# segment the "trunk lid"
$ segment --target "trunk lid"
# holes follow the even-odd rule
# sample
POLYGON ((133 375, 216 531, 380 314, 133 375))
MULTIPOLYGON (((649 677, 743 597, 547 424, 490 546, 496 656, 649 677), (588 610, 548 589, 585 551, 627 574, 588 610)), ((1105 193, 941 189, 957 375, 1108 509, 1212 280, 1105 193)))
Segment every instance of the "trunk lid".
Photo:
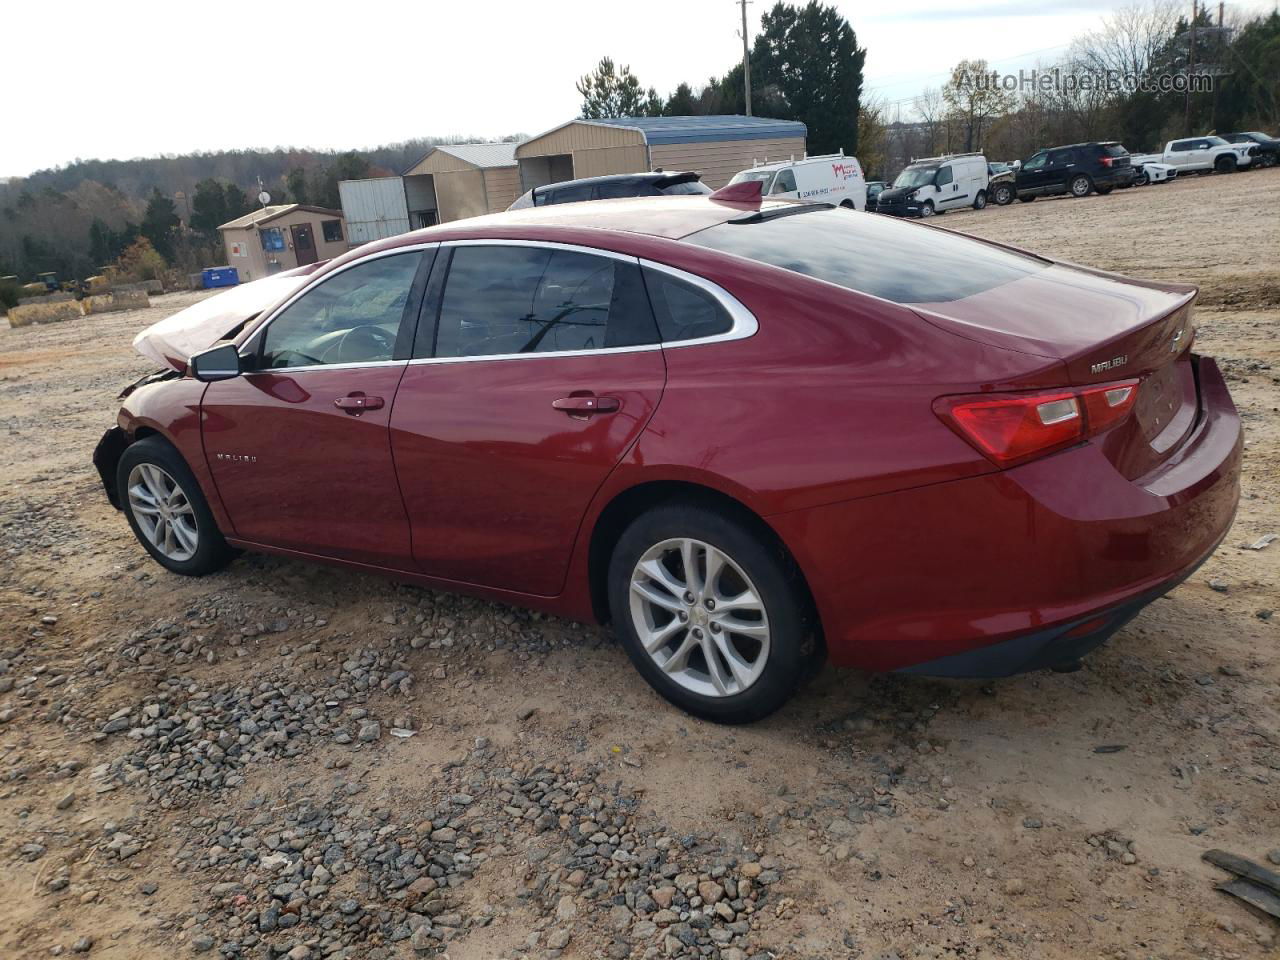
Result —
POLYGON ((1138 479, 1169 458, 1192 431, 1198 407, 1198 393, 1190 352, 1194 331, 1191 322, 1192 304, 1197 291, 1194 286, 1129 280, 1089 269, 1055 264, 1028 276, 953 302, 913 305, 923 318, 957 335, 1002 348, 1062 360, 1069 387, 1139 379, 1138 395, 1132 414, 1096 439, 1118 470, 1129 479, 1138 479))

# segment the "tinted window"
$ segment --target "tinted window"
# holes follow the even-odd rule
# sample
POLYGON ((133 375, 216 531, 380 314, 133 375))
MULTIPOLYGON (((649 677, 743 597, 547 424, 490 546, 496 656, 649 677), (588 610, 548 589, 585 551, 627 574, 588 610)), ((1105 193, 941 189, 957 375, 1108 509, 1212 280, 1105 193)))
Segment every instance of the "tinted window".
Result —
POLYGON ((616 259, 548 248, 496 246, 459 246, 453 252, 440 309, 435 357, 458 357, 587 350, 656 343, 657 333, 637 265, 616 259))
POLYGON ((947 166, 939 168, 935 182, 939 186, 949 184, 953 182, 953 172, 951 167, 947 166))
POLYGON ((1027 171, 1033 171, 1041 169, 1045 166, 1048 154, 1042 152, 1034 155, 1023 164, 1022 170, 1027 171))
POLYGON ((591 199, 592 186, 588 184, 579 184, 548 190, 544 194, 540 191, 535 194, 536 202, 541 205, 586 201, 591 199))
POLYGON ((707 291, 658 270, 645 268, 644 277, 662 340, 666 343, 689 340, 726 333, 733 327, 732 318, 718 300, 707 291))
POLYGON ((1072 151, 1068 150, 1054 150, 1049 152, 1048 157, 1048 162, 1049 166, 1054 167, 1064 166, 1066 164, 1072 162, 1072 151))
POLYGON ((342 271, 308 291, 276 317, 266 328, 260 365, 269 369, 340 363, 365 363, 391 360, 413 282, 422 254, 418 251, 378 258, 342 271))
POLYGON ((595 189, 597 199, 625 198, 641 196, 655 196, 660 195, 660 191, 649 182, 630 180, 615 181, 598 184, 595 189))
POLYGON ((794 172, 789 169, 785 169, 778 172, 776 179, 770 192, 773 194, 777 194, 797 191, 797 187, 794 172))
POLYGON ((928 229, 886 217, 851 217, 839 210, 820 210, 753 223, 724 223, 686 237, 687 241, 770 264, 899 303, 943 302, 963 298, 1040 271, 1047 265, 1036 258, 999 249, 949 231, 928 229))
POLYGON ((688 181, 668 185, 661 189, 661 193, 669 195, 707 195, 713 192, 709 186, 697 181, 688 181))
POLYGON ((343 239, 342 222, 339 220, 327 220, 322 222, 322 230, 325 242, 341 242, 343 239))
POLYGON ((1102 144, 1102 152, 1106 155, 1112 157, 1123 157, 1128 155, 1128 152, 1122 144, 1102 144))

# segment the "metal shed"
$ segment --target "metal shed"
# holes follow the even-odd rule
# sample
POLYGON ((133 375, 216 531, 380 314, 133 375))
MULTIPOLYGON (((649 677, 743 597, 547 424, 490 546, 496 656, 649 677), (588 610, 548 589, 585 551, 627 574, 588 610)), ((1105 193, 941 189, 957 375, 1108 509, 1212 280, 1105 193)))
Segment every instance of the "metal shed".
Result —
POLYGON ((518 194, 519 181, 514 153, 517 145, 513 142, 492 143, 446 144, 436 146, 403 174, 404 192, 410 223, 409 229, 505 210, 518 194))
POLYGON ((570 121, 518 145, 513 153, 519 169, 519 192, 547 184, 575 178, 658 169, 700 171, 706 184, 714 188, 724 185, 734 174, 766 159, 776 160, 805 154, 807 130, 803 122, 733 115, 677 117, 629 117, 570 121))

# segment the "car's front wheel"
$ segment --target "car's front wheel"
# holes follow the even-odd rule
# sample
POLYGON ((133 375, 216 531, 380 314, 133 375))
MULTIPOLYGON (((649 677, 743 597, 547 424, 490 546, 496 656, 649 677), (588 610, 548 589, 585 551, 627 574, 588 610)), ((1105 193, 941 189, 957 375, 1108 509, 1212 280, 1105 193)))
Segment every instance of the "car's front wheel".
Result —
POLYGON ((1015 191, 1013 185, 1006 183, 1001 183, 994 188, 993 199, 997 205, 1002 206, 1012 203, 1015 198, 1015 191))
POLYGON ((924 218, 935 216, 935 208, 932 201, 925 201, 920 210, 920 216, 924 218))
POLYGON ((1225 154, 1218 157, 1214 165, 1216 171, 1220 173, 1232 173, 1237 171, 1237 163, 1234 157, 1225 154))
POLYGON ((1141 186, 1149 185, 1151 182, 1150 176, 1144 169, 1137 174, 1134 180, 1134 185, 1141 186))
POLYGON ((608 575, 610 610, 615 629, 634 666, 658 693, 689 713, 719 723, 755 722, 775 711, 792 696, 810 660, 810 624, 803 591, 780 548, 728 513, 690 503, 656 507, 633 520, 614 548, 608 575))
POLYGON ((172 572, 192 576, 208 574, 224 567, 235 555, 222 536, 196 480, 183 459, 169 443, 156 435, 131 444, 120 457, 117 473, 117 489, 122 492, 121 506, 136 537, 156 561, 172 572))

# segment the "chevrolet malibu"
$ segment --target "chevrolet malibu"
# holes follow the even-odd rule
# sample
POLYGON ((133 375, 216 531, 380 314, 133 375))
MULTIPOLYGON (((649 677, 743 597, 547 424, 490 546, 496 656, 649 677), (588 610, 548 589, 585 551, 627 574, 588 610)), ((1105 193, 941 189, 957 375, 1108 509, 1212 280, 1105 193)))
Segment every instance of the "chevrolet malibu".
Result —
POLYGON ((954 677, 999 676, 1037 668, 1070 668, 1203 562, 1228 531, 1238 499, 1242 428, 1217 365, 1192 351, 1194 287, 1121 278, 923 225, 801 202, 769 201, 733 186, 718 194, 542 207, 451 223, 365 245, 321 267, 269 278, 210 299, 140 334, 136 346, 168 367, 132 386, 94 456, 108 495, 154 560, 175 574, 208 575, 246 549, 326 562, 613 626, 636 669, 664 698, 701 717, 727 723, 758 720, 783 705, 816 663, 954 677))

